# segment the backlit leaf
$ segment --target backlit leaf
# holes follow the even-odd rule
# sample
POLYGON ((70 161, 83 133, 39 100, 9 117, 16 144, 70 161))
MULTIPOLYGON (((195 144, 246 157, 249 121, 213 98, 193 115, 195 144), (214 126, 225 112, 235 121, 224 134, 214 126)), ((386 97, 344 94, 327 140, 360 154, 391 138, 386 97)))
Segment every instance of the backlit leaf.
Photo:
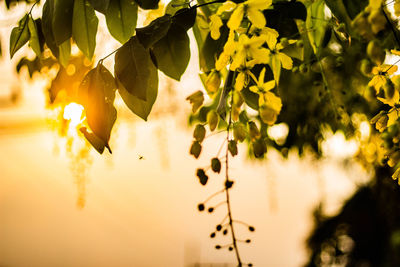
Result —
POLYGON ((96 68, 91 70, 84 78, 79 88, 79 98, 80 102, 85 108, 88 125, 95 135, 102 140, 108 149, 108 143, 111 131, 117 116, 117 112, 113 104, 115 96, 116 85, 113 75, 100 63, 96 68))
POLYGON ((62 66, 66 67, 68 64, 71 53, 71 42, 69 38, 68 40, 67 40, 59 46, 59 55, 58 59, 62 66))
POLYGON ((182 8, 176 12, 173 18, 174 23, 178 24, 179 25, 184 29, 187 31, 188 30, 193 27, 194 24, 196 20, 197 9, 195 8, 182 8))
POLYGON ((52 4, 52 1, 46 1, 44 4, 42 12, 42 30, 45 40, 45 42, 53 54, 54 56, 58 58, 59 54, 59 49, 55 41, 53 33, 52 24, 53 12, 54 8, 52 4))
POLYGON ((96 17, 94 9, 87 0, 75 0, 74 7, 73 16, 72 31, 73 37, 76 43, 79 48, 87 58, 91 59, 93 56, 96 44, 96 38, 98 23, 98 18, 96 17))
POLYGON ((312 29, 308 33, 308 37, 311 45, 315 53, 317 53, 318 49, 321 45, 325 33, 325 29, 328 23, 325 20, 325 5, 323 0, 318 0, 308 6, 307 11, 306 29, 312 29))
POLYGON ((53 12, 52 23, 52 27, 55 43, 58 45, 60 45, 70 38, 72 35, 72 20, 73 14, 74 0, 47 0, 47 2, 54 7, 53 12))
POLYGON ((189 62, 190 56, 189 38, 185 30, 181 27, 179 25, 173 24, 166 35, 156 43, 153 45, 152 51, 156 59, 158 69, 159 69, 168 76, 179 81, 187 66, 189 62))
POLYGON ((30 46, 39 58, 41 55, 41 47, 39 39, 38 31, 36 23, 32 18, 33 17, 29 17, 28 22, 28 27, 30 35, 29 44, 30 46))
POLYGON ((89 0, 90 3, 95 10, 100 12, 104 14, 105 14, 108 8, 110 1, 111 0, 89 0))
POLYGON ((138 8, 136 3, 132 0, 110 0, 106 14, 105 12, 107 26, 112 36, 121 43, 125 43, 134 34, 136 26, 137 20, 137 14, 138 8))
POLYGON ((140 42, 146 49, 152 46, 162 38, 166 35, 172 23, 171 16, 167 15, 158 18, 154 20, 147 26, 143 28, 137 28, 136 31, 136 35, 140 42))
POLYGON ((129 93, 142 100, 146 101, 149 94, 148 91, 156 91, 158 87, 158 79, 153 77, 157 75, 157 70, 152 61, 148 49, 145 49, 136 37, 133 37, 119 49, 115 56, 115 75, 129 93))
POLYGON ((28 14, 26 14, 19 22, 18 26, 13 28, 11 33, 10 40, 10 57, 12 58, 17 51, 24 45, 29 41, 30 35, 28 27, 28 14))

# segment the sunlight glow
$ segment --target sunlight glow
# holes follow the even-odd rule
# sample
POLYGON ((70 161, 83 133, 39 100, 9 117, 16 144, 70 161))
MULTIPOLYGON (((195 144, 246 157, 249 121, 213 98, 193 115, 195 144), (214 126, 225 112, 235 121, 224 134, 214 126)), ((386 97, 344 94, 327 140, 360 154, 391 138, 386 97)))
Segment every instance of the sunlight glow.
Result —
POLYGON ((63 118, 70 121, 70 127, 75 127, 81 123, 83 121, 82 116, 83 109, 84 109, 82 105, 73 102, 69 104, 64 108, 63 118))
POLYGON ((343 159, 345 158, 354 156, 357 153, 358 149, 358 145, 356 141, 354 139, 346 140, 345 135, 340 131, 339 131, 334 134, 330 133, 326 138, 326 139, 322 144, 322 148, 324 155, 330 157, 339 159, 343 159))

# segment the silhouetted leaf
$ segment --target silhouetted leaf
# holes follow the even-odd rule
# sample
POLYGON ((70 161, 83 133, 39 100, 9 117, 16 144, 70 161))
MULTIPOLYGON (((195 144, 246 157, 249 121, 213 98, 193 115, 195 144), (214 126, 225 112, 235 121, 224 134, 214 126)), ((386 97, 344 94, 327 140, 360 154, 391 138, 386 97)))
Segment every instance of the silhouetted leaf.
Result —
POLYGON ((110 0, 108 8, 105 14, 107 26, 112 36, 121 43, 125 43, 134 34, 136 26, 137 20, 137 14, 138 8, 136 3, 132 0, 110 0))
POLYGON ((73 18, 72 31, 73 37, 76 43, 79 48, 87 58, 92 59, 96 44, 96 38, 98 23, 98 18, 96 17, 94 9, 87 0, 75 0, 74 5, 73 18))
POLYGON ((118 51, 115 56, 115 75, 129 93, 138 98, 145 101, 147 100, 148 95, 152 95, 154 94, 147 91, 157 91, 158 85, 158 78, 155 79, 154 76, 157 76, 157 70, 150 57, 149 50, 143 47, 136 37, 132 37, 129 41, 124 44, 118 51))
POLYGON ((47 0, 47 2, 54 7, 53 12, 52 23, 52 27, 55 43, 58 45, 60 45, 70 38, 72 35, 72 20, 73 14, 74 0, 47 0))
MULTIPOLYGON (((103 140, 102 140, 93 133, 89 132, 88 132, 86 127, 83 127, 79 129, 84 135, 85 137, 94 148, 101 154, 104 152, 105 144, 103 140)), ((112 152, 109 149, 110 153, 112 152)))
POLYGON ((46 1, 43 7, 42 14, 42 31, 47 45, 55 57, 58 58, 59 54, 59 49, 55 41, 53 33, 52 24, 53 12, 54 8, 51 1, 46 1))
POLYGON ((228 38, 229 32, 229 30, 225 25, 220 28, 221 35, 219 39, 218 40, 214 40, 211 36, 212 35, 208 34, 205 40, 203 45, 200 50, 199 57, 200 69, 207 73, 211 71, 211 70, 215 68, 215 61, 216 61, 223 50, 223 48, 228 38))
POLYGON ((189 62, 190 56, 189 38, 185 30, 180 26, 173 23, 164 37, 154 44, 152 51, 156 59, 157 64, 157 68, 159 69, 168 76, 179 81, 187 66, 189 62))
POLYGON ((207 184, 208 180, 208 176, 205 173, 203 169, 197 169, 196 174, 199 179, 199 181, 203 186, 207 184))
POLYGON ((90 3, 95 10, 100 12, 104 14, 105 14, 109 5, 110 1, 111 0, 89 0, 90 3))
POLYGON ((221 167, 221 163, 219 159, 215 157, 216 158, 212 158, 211 163, 211 167, 214 172, 219 173, 220 173, 221 167))
POLYGON ((152 46, 162 38, 166 35, 172 23, 171 16, 167 15, 158 18, 154 20, 147 26, 143 28, 137 28, 136 31, 136 35, 140 42, 146 49, 151 47, 152 46))
POLYGON ((158 7, 159 0, 136 0, 136 1, 141 8, 144 9, 157 9, 158 7))
POLYGON ((193 27, 194 24, 196 20, 197 9, 195 8, 182 8, 176 12, 173 18, 174 23, 178 24, 179 25, 184 29, 187 31, 188 30, 193 27))
POLYGON ((232 156, 236 156, 238 153, 237 142, 234 140, 230 140, 228 143, 228 149, 232 156))
POLYGON ((194 156, 196 159, 200 156, 202 149, 202 148, 201 144, 197 141, 193 141, 193 142, 190 148, 190 154, 194 156))
POLYGON ((41 47, 38 32, 37 26, 34 20, 30 17, 29 16, 28 23, 28 27, 30 35, 29 44, 30 46, 39 58, 41 55, 41 47))
POLYGON ((91 70, 84 78, 79 88, 79 101, 85 108, 88 125, 95 135, 102 140, 108 149, 108 143, 111 131, 117 116, 117 112, 113 104, 115 96, 116 85, 113 75, 100 63, 96 68, 91 70))
POLYGON ((18 26, 13 28, 10 37, 10 49, 9 47, 10 54, 10 58, 12 58, 17 51, 24 45, 29 41, 30 35, 28 27, 28 14, 26 14, 19 22, 18 26))

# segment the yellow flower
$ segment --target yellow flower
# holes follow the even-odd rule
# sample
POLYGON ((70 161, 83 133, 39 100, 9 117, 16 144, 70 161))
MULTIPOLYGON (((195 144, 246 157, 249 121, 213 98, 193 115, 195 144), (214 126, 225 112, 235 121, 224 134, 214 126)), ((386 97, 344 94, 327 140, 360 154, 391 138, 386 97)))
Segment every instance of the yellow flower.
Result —
POLYGON ((269 53, 268 49, 261 47, 265 42, 264 38, 258 36, 254 36, 249 38, 245 34, 240 36, 237 45, 237 49, 230 66, 230 70, 235 70, 241 66, 249 67, 246 63, 249 58, 253 59, 251 65, 266 63, 269 61, 269 53))
POLYGON ((236 6, 237 5, 233 2, 229 1, 225 2, 218 8, 218 9, 217 13, 210 16, 210 25, 211 37, 215 40, 219 39, 220 37, 220 29, 223 24, 221 19, 220 16, 221 14, 225 12, 229 12, 233 10, 236 6))
POLYGON ((248 1, 238 4, 232 14, 227 24, 230 29, 234 30, 238 29, 244 16, 246 15, 250 21, 254 26, 258 28, 262 28, 266 25, 266 21, 262 11, 270 7, 272 3, 272 0, 248 0, 248 1))
POLYGON ((220 37, 220 28, 223 24, 221 18, 216 14, 214 14, 210 16, 210 31, 211 37, 215 40, 219 39, 220 37))
POLYGON ((220 55, 215 64, 215 68, 219 71, 226 67, 231 57, 235 51, 236 45, 236 43, 234 39, 235 35, 233 30, 230 30, 230 31, 227 42, 225 43, 223 51, 220 55))
POLYGON ((249 76, 248 78, 249 72, 248 70, 242 70, 244 71, 239 71, 236 78, 234 87, 236 91, 240 91, 245 87, 246 87, 249 81, 249 76))
POLYGON ((269 91, 275 87, 275 81, 273 80, 266 82, 264 82, 265 73, 266 69, 264 67, 260 73, 258 80, 256 81, 256 85, 251 86, 249 89, 253 92, 259 94, 259 106, 261 106, 266 102, 268 102, 270 98, 274 100, 275 95, 269 91))
POLYGON ((368 86, 371 86, 375 88, 377 94, 378 94, 381 88, 386 82, 386 75, 391 75, 397 71, 397 66, 395 65, 391 65, 383 64, 372 68, 372 71, 373 77, 368 84, 368 86))

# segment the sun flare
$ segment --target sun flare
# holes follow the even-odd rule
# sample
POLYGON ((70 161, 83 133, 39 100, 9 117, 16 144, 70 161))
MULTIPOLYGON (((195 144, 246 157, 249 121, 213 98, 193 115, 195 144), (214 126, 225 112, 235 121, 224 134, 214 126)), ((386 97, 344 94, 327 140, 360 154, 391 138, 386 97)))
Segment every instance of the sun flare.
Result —
POLYGON ((64 108, 63 118, 70 121, 70 127, 75 127, 80 124, 83 120, 82 115, 83 109, 84 109, 82 105, 73 102, 69 104, 64 108))

